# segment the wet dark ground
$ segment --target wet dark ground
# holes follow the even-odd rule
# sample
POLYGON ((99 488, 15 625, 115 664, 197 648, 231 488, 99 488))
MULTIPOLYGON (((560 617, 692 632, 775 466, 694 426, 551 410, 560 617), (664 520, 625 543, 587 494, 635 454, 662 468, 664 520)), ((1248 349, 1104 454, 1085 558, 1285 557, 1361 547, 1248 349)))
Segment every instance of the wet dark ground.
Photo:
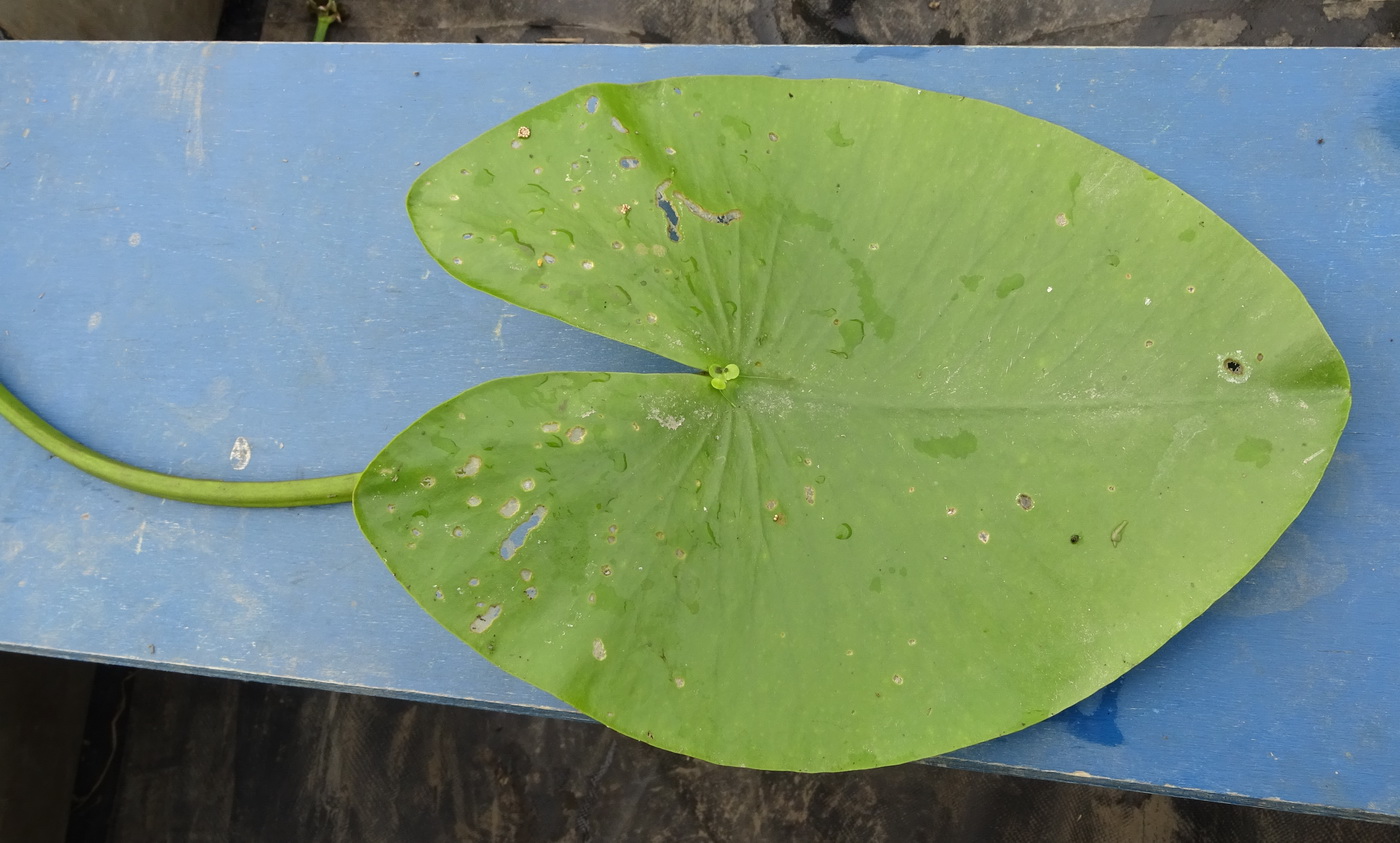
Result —
MULTIPOLYGON (((0 654, 0 843, 148 843, 172 841, 659 841, 1187 841, 1400 842, 1400 827, 912 764, 862 773, 805 775, 725 769, 653 749, 591 724, 190 676, 0 654)), ((1400 0, 1310 0, 1255 2, 1192 0, 1054 0, 998 3, 942 0, 347 0, 348 18, 330 31, 330 40, 483 42, 1372 46, 1400 46, 1400 0)), ((227 40, 307 40, 315 27, 302 0, 229 0, 218 31, 227 40)))
MULTIPOLYGON (((578 40, 591 43, 888 44, 1216 46, 1394 46, 1400 25, 1400 3, 1395 0, 1058 0, 991 2, 980 0, 578 0, 346 0, 350 16, 330 34, 332 40, 367 41, 535 42, 543 40, 578 40)), ((306 40, 311 32, 310 20, 300 0, 266 0, 260 37, 264 40, 306 40)))

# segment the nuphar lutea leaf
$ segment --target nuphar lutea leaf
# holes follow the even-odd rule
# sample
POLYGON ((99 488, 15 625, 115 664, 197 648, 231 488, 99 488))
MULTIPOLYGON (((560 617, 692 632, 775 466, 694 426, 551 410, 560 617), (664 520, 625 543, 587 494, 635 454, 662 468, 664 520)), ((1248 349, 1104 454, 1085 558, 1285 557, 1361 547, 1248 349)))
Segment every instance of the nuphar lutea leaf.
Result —
POLYGON ((489 381, 435 408, 392 442, 365 471, 355 495, 357 518, 391 570, 427 611, 489 660, 618 730, 659 746, 729 765, 805 770, 855 769, 930 756, 1013 731, 1073 704, 1144 659, 1237 582, 1277 539, 1315 489, 1344 425, 1350 402, 1345 364, 1296 286, 1226 223, 1171 183, 1079 135, 988 103, 870 81, 688 77, 632 86, 592 84, 549 101, 486 133, 425 172, 409 193, 410 215, 427 249, 454 277, 501 298, 694 367, 694 374, 556 373, 489 381))

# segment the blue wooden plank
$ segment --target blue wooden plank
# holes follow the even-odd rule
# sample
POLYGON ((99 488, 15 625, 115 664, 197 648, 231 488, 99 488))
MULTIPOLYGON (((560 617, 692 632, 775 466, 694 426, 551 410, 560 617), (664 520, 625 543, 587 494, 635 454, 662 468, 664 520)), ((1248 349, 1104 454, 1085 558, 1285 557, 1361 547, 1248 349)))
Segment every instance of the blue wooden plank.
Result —
MULTIPOLYGON (((1248 236, 1301 286, 1350 363, 1356 400, 1351 423, 1319 492, 1278 546, 1234 592, 1122 681, 1048 722, 957 754, 948 763, 1360 815, 1400 817, 1400 721, 1397 583, 1397 308, 1400 292, 1400 53, 1380 51, 718 47, 500 47, 434 45, 58 44, 0 42, 0 380, 62 428, 112 455, 157 469, 207 477, 274 479, 356 471, 396 432, 441 399, 493 376, 561 368, 663 370, 672 364, 516 309, 450 281, 420 250, 402 210, 402 195, 421 168, 513 113, 588 80, 631 81, 701 72, 877 78, 992 100, 1069 127, 1176 181, 1248 236), (239 436, 250 444, 251 459, 241 471, 229 457, 239 436)), ((568 713, 558 701, 502 674, 434 624, 399 588, 358 534, 347 507, 286 511, 226 511, 146 498, 94 481, 48 458, 12 430, 0 428, 0 646, 19 650, 480 705, 568 713)))

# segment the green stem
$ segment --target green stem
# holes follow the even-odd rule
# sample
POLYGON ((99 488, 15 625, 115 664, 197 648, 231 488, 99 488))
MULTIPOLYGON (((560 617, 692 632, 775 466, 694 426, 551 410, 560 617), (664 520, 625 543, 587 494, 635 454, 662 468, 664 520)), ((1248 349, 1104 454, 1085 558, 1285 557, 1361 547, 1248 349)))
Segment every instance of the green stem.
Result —
POLYGON ((49 452, 95 477, 125 488, 158 497, 200 504, 248 507, 288 507, 342 503, 351 499, 359 474, 351 474, 302 480, 261 482, 257 481, 222 481, 185 478, 150 471, 125 464, 94 451, 60 432, 29 408, 0 383, 0 415, 49 452))
POLYGON ((318 14, 317 25, 313 39, 314 42, 324 42, 330 25, 335 20, 334 16, 325 14, 318 14))

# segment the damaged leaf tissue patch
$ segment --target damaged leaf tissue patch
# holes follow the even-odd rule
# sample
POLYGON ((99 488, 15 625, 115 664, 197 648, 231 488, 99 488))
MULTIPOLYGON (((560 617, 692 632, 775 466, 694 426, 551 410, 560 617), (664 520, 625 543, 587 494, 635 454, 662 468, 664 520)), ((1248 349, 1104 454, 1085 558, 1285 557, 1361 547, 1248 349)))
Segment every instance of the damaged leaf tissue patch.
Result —
POLYGON ((552 372, 488 381, 426 412, 358 474, 288 491, 169 478, 113 463, 56 433, 0 387, 0 408, 26 432, 82 468, 141 491, 200 502, 282 506, 353 499, 358 524, 395 576, 430 615, 493 663, 634 738, 721 764, 810 771, 867 768, 940 754, 1022 728, 1077 702, 1139 663, 1234 585, 1267 552, 1315 490, 1347 419, 1351 395, 1345 363, 1297 287, 1225 221, 1165 179, 1070 131, 990 103, 877 82, 698 76, 633 85, 591 84, 539 105, 482 135, 421 174, 407 198, 411 219, 426 248, 451 276, 502 299, 684 364, 691 374, 552 372))

